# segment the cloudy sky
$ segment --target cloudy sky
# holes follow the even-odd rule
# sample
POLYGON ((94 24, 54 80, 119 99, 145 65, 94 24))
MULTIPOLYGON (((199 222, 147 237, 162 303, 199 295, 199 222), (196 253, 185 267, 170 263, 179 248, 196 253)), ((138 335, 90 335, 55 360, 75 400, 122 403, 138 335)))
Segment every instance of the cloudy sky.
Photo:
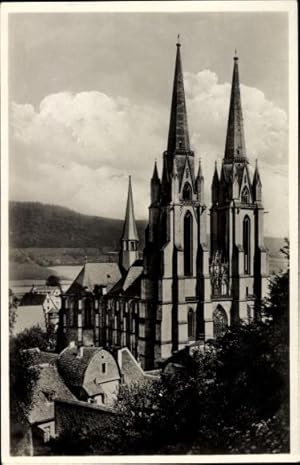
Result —
POLYGON ((189 125, 192 148, 202 160, 207 191, 206 198, 209 206, 212 173, 215 158, 220 166, 224 151, 234 50, 238 50, 247 153, 253 167, 257 157, 260 165, 266 211, 266 235, 283 236, 288 233, 288 20, 286 13, 97 13, 9 14, 10 185, 10 199, 37 201, 66 206, 82 213, 123 219, 125 209, 128 175, 132 175, 136 218, 147 219, 149 199, 149 183, 155 158, 161 167, 161 154, 166 148, 177 34, 181 33, 182 53, 189 125))

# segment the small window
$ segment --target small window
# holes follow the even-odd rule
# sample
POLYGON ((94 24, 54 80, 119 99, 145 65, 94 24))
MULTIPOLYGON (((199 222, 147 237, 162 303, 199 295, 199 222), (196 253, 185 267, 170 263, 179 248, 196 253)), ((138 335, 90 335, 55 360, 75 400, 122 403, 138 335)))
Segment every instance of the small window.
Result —
POLYGON ((107 364, 106 363, 102 363, 101 368, 102 374, 106 374, 107 370, 107 364))

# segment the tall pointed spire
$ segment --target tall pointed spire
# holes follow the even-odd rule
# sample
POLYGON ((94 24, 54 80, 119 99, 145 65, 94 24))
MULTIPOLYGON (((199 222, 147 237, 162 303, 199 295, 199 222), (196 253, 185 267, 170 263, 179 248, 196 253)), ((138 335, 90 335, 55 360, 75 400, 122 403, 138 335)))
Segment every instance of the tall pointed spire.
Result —
POLYGON ((135 241, 139 241, 134 213, 133 197, 132 192, 131 180, 131 176, 129 176, 128 194, 127 201, 126 211, 124 225, 122 237, 122 241, 126 241, 128 240, 135 241))
POLYGON ((185 97, 183 77, 181 58, 180 49, 181 45, 179 41, 179 34, 178 36, 178 40, 176 45, 177 49, 175 65, 174 81, 171 107, 170 122, 168 140, 168 146, 167 150, 169 154, 186 152, 190 152, 190 148, 187 118, 185 97))
POLYGON ((197 177, 199 179, 204 179, 203 172, 202 173, 202 168, 201 159, 199 158, 198 170, 197 177))
POLYGON ((239 77, 238 60, 237 53, 235 50, 231 95, 228 123, 224 161, 227 162, 231 162, 234 160, 247 161, 245 142, 242 110, 241 101, 239 77))

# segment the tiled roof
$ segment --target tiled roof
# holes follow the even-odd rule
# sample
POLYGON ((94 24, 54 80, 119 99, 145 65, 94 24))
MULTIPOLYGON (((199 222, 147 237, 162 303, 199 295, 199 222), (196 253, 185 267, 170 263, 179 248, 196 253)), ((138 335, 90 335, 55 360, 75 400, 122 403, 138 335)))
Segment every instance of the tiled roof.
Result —
POLYGON ((42 305, 35 305, 33 306, 19 306, 16 310, 16 320, 13 329, 13 333, 14 335, 18 334, 26 329, 28 329, 34 326, 40 326, 44 331, 46 328, 46 323, 44 311, 42 305))
POLYGON ((102 285, 107 286, 107 289, 110 290, 116 282, 120 279, 121 275, 120 269, 118 263, 86 263, 83 267, 78 275, 68 290, 66 294, 79 293, 85 290, 91 292, 94 290, 95 285, 102 285))
POLYGON ((59 372, 62 377, 68 385, 77 388, 81 388, 83 385, 85 372, 92 358, 97 352, 102 349, 98 347, 81 347, 82 356, 78 356, 78 351, 77 347, 73 348, 68 347, 63 350, 59 356, 57 364, 59 372))
POLYGON ((40 367, 40 375, 34 390, 31 410, 29 411, 28 419, 31 424, 35 423, 39 423, 54 419, 54 399, 58 397, 65 400, 76 400, 75 396, 70 391, 60 376, 55 366, 50 365, 40 367))
POLYGON ((44 364, 48 364, 55 365, 59 355, 57 353, 51 352, 42 351, 38 348, 27 349, 31 352, 32 358, 32 363, 36 365, 44 364))

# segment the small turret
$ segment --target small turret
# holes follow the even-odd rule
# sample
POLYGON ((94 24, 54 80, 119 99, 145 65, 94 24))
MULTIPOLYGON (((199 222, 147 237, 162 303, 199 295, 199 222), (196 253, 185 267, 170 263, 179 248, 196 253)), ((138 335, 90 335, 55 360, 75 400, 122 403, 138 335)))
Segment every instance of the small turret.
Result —
POLYGON ((255 170, 253 178, 252 188, 253 196, 254 201, 259 202, 263 201, 262 200, 262 185, 259 171, 258 166, 258 161, 256 158, 256 163, 255 170))
POLYGON ((219 178, 217 166, 217 162, 215 162, 215 168, 212 183, 212 200, 213 204, 218 203, 219 199, 219 178))
POLYGON ((153 173, 151 180, 151 204, 155 204, 159 202, 160 198, 161 183, 158 175, 157 166, 157 162, 155 161, 153 173))
POLYGON ((204 202, 204 177, 202 171, 201 161, 199 158, 198 174, 197 172, 196 182, 195 180, 196 184, 197 199, 203 204, 204 202))

